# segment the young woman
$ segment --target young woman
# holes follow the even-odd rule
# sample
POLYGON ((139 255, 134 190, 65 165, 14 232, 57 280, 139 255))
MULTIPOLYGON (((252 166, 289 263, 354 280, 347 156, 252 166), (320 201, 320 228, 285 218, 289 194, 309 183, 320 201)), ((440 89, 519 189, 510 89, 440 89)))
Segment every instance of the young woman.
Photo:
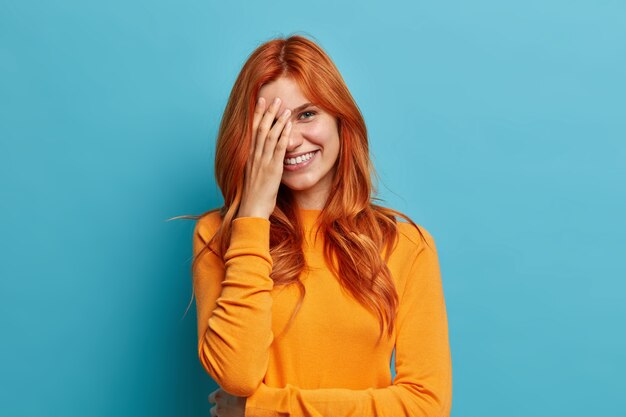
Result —
POLYGON ((198 351, 201 364, 221 388, 210 394, 211 416, 360 416, 448 416, 451 408, 452 374, 445 303, 434 237, 401 212, 375 204, 371 177, 375 172, 370 160, 366 127, 358 108, 333 62, 317 44, 302 35, 270 40, 257 48, 246 61, 233 87, 219 128, 214 172, 224 198, 224 206, 198 216, 193 241, 193 287, 197 299, 198 351), (390 362, 394 348, 396 377, 391 379, 390 362), (408 220, 398 223, 396 215, 408 220))

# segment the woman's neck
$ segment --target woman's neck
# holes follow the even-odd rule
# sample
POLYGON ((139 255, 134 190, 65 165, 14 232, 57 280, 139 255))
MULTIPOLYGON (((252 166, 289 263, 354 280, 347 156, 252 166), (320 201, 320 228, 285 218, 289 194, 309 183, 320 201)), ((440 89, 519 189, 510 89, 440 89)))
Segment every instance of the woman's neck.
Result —
POLYGON ((296 206, 304 210, 322 210, 326 203, 330 190, 318 184, 311 189, 299 191, 291 190, 292 200, 296 206))

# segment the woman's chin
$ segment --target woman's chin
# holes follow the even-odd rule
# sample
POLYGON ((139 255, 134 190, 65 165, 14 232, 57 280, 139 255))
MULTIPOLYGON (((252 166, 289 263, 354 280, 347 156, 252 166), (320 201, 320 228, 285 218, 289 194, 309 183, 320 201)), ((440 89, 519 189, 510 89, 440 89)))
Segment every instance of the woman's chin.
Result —
POLYGON ((309 185, 305 184, 295 184, 283 182, 282 184, 290 190, 293 191, 304 191, 309 189, 310 187, 309 185))

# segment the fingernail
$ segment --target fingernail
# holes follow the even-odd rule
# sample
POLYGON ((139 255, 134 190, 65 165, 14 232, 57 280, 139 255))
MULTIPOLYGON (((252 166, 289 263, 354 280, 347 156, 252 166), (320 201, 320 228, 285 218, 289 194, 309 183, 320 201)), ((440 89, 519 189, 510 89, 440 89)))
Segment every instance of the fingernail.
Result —
POLYGON ((274 100, 273 104, 278 104, 280 102, 280 98, 276 97, 274 100))

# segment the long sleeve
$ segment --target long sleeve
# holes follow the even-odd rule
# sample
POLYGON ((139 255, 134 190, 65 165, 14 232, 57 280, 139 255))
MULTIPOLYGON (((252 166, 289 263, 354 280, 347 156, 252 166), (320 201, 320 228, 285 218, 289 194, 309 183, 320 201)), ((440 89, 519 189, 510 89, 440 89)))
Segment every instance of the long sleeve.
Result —
MULTIPOLYGON (((247 396, 253 393, 262 381, 267 369, 269 358, 269 348, 273 340, 271 328, 272 296, 273 281, 270 277, 272 262, 269 249, 270 222, 266 219, 253 217, 241 217, 233 220, 229 247, 222 259, 213 252, 206 252, 201 256, 194 274, 194 289, 197 296, 198 334, 198 352, 200 361, 208 373, 225 391, 238 396, 247 396)), ((194 231, 193 251, 196 256, 215 232, 216 222, 199 220, 194 231)))
POLYGON ((448 336, 447 317, 437 252, 432 236, 422 228, 430 247, 422 243, 416 250, 409 274, 406 278, 397 317, 396 358, 396 375, 391 386, 383 388, 373 388, 358 390, 338 388, 304 389, 288 384, 283 388, 276 388, 261 384, 254 394, 247 399, 245 417, 325 416, 340 417, 365 417, 369 416, 386 417, 416 416, 425 417, 446 417, 450 414, 452 395, 452 367, 448 336))

